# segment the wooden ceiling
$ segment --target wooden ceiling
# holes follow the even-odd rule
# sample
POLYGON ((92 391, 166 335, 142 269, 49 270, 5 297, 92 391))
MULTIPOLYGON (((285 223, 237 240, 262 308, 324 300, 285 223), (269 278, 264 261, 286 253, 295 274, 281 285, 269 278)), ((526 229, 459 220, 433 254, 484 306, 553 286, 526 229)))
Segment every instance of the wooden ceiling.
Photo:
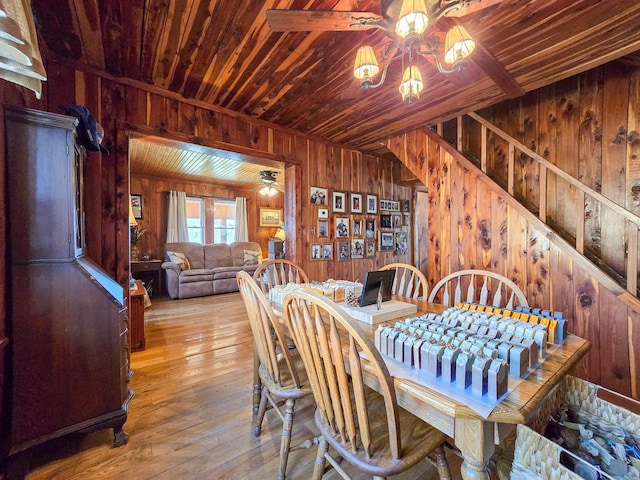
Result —
MULTIPOLYGON (((390 154, 381 143, 386 138, 421 125, 433 124, 524 93, 640 50, 640 2, 633 0, 507 0, 457 18, 443 17, 429 31, 439 37, 451 25, 459 21, 478 43, 465 71, 451 75, 439 74, 430 56, 421 64, 426 89, 420 99, 410 105, 403 104, 398 91, 401 61, 390 67, 385 84, 379 89, 363 92, 351 73, 356 50, 361 44, 370 43, 378 53, 390 40, 383 30, 272 33, 265 17, 267 8, 291 9, 380 11, 391 22, 399 4, 387 0, 189 0, 57 0, 54 9, 50 0, 31 0, 45 57, 69 63, 83 68, 146 83, 192 98, 380 155, 390 154)), ((426 0, 431 9, 441 0, 426 0)))
POLYGON ((231 152, 221 151, 199 145, 187 144, 158 137, 137 137, 133 136, 129 142, 130 173, 135 175, 168 178, 190 182, 210 182, 213 178, 218 183, 257 190, 266 185, 260 181, 260 171, 275 172, 276 180, 281 185, 284 181, 284 165, 263 162, 258 158, 251 158, 231 152))

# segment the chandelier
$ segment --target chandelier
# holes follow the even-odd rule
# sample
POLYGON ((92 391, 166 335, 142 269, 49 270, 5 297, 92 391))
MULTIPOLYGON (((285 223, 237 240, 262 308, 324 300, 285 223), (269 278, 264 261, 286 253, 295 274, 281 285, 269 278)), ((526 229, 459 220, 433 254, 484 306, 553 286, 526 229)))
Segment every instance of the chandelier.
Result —
MULTIPOLYGON (((422 76, 418 62, 421 57, 429 55, 434 57, 438 71, 443 74, 450 74, 458 72, 464 69, 466 65, 466 58, 471 54, 475 47, 475 43, 463 27, 459 25, 453 27, 446 33, 444 51, 444 62, 448 67, 444 66, 437 54, 434 40, 423 36, 429 25, 429 15, 424 0, 403 0, 399 18, 395 25, 395 33, 398 37, 395 46, 395 51, 383 52, 383 58, 391 58, 384 66, 378 82, 374 84, 374 79, 380 72, 380 68, 372 47, 368 45, 359 47, 355 61, 353 74, 358 79, 363 90, 375 89, 381 86, 385 81, 388 68, 391 64, 401 60, 403 74, 399 88, 403 101, 409 104, 418 99, 424 87, 422 76)), ((447 7, 436 13, 436 19, 445 14, 449 8, 459 8, 459 2, 451 2, 455 7, 447 7)))

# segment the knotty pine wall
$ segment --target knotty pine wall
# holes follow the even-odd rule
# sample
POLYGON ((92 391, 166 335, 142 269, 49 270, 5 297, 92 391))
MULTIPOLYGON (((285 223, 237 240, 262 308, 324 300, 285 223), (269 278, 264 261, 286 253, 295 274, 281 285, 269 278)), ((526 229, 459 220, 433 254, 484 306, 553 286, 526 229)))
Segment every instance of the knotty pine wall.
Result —
MULTIPOLYGON (((422 129, 388 141, 390 147, 418 178, 428 185, 428 240, 420 245, 428 256, 427 276, 432 285, 444 275, 462 268, 482 268, 504 274, 521 286, 532 306, 561 310, 570 321, 570 330, 592 342, 592 348, 581 375, 621 393, 638 398, 640 378, 640 305, 637 298, 627 293, 612 279, 625 272, 626 230, 605 208, 598 208, 585 198, 585 251, 612 266, 611 277, 607 277, 561 238, 519 204, 509 199, 506 193, 453 150, 440 144, 433 134, 422 129)), ((640 67, 616 61, 480 111, 482 116, 554 164, 635 214, 640 212, 640 67)), ((576 236, 576 196, 573 188, 557 187, 549 175, 547 202, 550 221, 564 230, 564 237, 570 240, 576 236)), ((515 197, 529 207, 540 203, 539 169, 528 156, 516 157, 519 174, 514 183, 515 197)), ((504 187, 507 183, 508 144, 490 132, 488 137, 487 168, 504 187)), ((474 131, 473 123, 464 122, 463 147, 465 154, 480 159, 480 131, 474 131)), ((444 125, 443 137, 455 144, 456 128, 454 121, 444 125)))
MULTIPOLYGON (((636 215, 640 213, 640 68, 621 61, 615 61, 547 87, 531 92, 520 98, 501 103, 478 112, 492 123, 586 185, 602 194, 636 215)), ((626 278, 626 259, 627 231, 625 222, 606 207, 593 202, 588 196, 585 200, 585 221, 584 244, 585 252, 611 268, 610 274, 626 278)), ((557 183, 554 175, 548 175, 547 222, 562 231, 565 238, 574 241, 576 234, 576 215, 578 198, 575 187, 557 183)), ((515 157, 518 174, 514 182, 515 196, 535 208, 540 202, 539 167, 531 158, 523 154, 515 157)), ((488 168, 506 183, 506 162, 508 147, 505 141, 491 133, 488 137, 488 168)), ((470 129, 462 140, 467 152, 480 159, 480 135, 470 129)))
MULTIPOLYGON (((260 243, 264 258, 268 257, 268 240, 275 234, 276 228, 259 227, 259 215, 260 207, 283 209, 284 196, 281 192, 270 198, 265 197, 245 189, 214 183, 176 181, 175 179, 132 175, 130 179, 131 192, 143 195, 143 219, 136 220, 141 228, 147 229, 139 244, 141 254, 148 253, 153 258, 162 259, 166 240, 168 197, 168 192, 172 190, 185 192, 189 196, 202 198, 204 202, 205 218, 213 219, 213 199, 233 200, 237 197, 245 197, 247 201, 247 221, 250 240, 260 243)), ((208 244, 213 242, 213 233, 211 225, 205 223, 205 240, 208 244)))
POLYGON ((638 373, 640 369, 640 302, 600 271, 488 177, 430 130, 422 129, 388 141, 388 145, 419 179, 423 179, 428 187, 427 216, 417 220, 428 224, 428 237, 421 249, 427 252, 427 277, 431 286, 448 273, 463 269, 486 269, 505 275, 521 287, 531 306, 563 312, 563 316, 569 320, 569 331, 590 341, 593 347, 575 374, 625 395, 638 399, 638 373))
MULTIPOLYGON (((37 101, 31 92, 4 83, 3 96, 4 103, 60 113, 59 105, 75 102, 87 106, 105 130, 105 143, 111 154, 90 153, 86 168, 85 179, 88 253, 124 286, 128 280, 129 255, 128 196, 129 192, 128 143, 129 134, 159 136, 285 163, 285 183, 287 187, 284 203, 287 257, 302 265, 312 279, 341 278, 354 280, 363 278, 364 272, 392 262, 413 260, 410 255, 398 256, 391 252, 377 253, 375 258, 338 262, 336 256, 333 260, 311 261, 310 244, 315 243, 331 243, 336 246, 331 222, 329 239, 320 239, 309 232, 314 225, 317 233, 317 207, 309 204, 310 186, 350 192, 372 193, 382 198, 394 200, 413 200, 413 188, 398 184, 407 178, 407 170, 400 162, 368 156, 340 145, 333 144, 236 113, 170 94, 140 82, 133 82, 76 70, 71 66, 49 61, 46 66, 48 81, 44 83, 43 100, 37 101)), ((158 251, 163 236, 161 221, 156 218, 142 250, 158 251)), ((148 181, 136 178, 143 193, 148 190, 153 210, 158 190, 148 181)), ((190 190, 213 191, 218 187, 212 186, 192 185, 190 190)))

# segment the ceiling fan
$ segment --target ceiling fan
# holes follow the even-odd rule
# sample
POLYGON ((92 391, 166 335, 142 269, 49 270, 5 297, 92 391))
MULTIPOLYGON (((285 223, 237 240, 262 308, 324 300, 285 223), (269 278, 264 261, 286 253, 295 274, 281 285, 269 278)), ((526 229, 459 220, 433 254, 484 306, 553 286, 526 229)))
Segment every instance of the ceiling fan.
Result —
POLYGON ((256 191, 263 195, 268 196, 272 196, 280 192, 284 192, 284 188, 281 183, 277 182, 276 178, 279 174, 278 172, 266 170, 262 170, 264 171, 259 171, 259 182, 257 186, 251 189, 251 191, 256 191))
POLYGON ((438 71, 443 74, 450 74, 458 72, 465 68, 467 58, 475 49, 475 42, 460 23, 452 21, 454 25, 447 31, 444 47, 444 63, 440 60, 438 39, 430 38, 427 34, 442 17, 461 17, 497 4, 503 0, 439 0, 428 2, 432 5, 428 9, 424 0, 380 0, 380 9, 371 9, 377 11, 343 11, 333 10, 327 11, 270 9, 266 11, 267 20, 272 31, 277 32, 308 31, 339 31, 379 29, 394 40, 380 52, 381 60, 385 62, 379 82, 374 83, 374 79, 381 70, 372 47, 365 45, 358 49, 354 66, 353 75, 358 79, 363 90, 378 88, 384 83, 388 67, 393 63, 402 60, 402 80, 399 87, 403 100, 408 103, 418 99, 423 87, 422 76, 418 62, 419 57, 433 56, 438 71), (400 10, 396 9, 401 2, 400 10))

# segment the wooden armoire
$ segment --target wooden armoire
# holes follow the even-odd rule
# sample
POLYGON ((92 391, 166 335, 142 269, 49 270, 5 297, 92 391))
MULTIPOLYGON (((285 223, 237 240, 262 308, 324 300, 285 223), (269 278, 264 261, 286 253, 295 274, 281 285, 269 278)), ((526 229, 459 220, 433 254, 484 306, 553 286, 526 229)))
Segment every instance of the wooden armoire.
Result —
POLYGON ((83 171, 86 152, 76 141, 76 121, 75 117, 5 106, 5 137, 8 217, 8 363, 5 367, 5 411, 9 416, 9 450, 3 463, 9 478, 22 476, 26 467, 14 467, 26 463, 31 447, 58 436, 102 428, 113 428, 116 447, 127 442, 127 434, 123 429, 132 392, 128 387, 129 370, 127 346, 127 321, 123 289, 85 254, 85 222, 101 219, 86 219, 83 207, 83 171))

